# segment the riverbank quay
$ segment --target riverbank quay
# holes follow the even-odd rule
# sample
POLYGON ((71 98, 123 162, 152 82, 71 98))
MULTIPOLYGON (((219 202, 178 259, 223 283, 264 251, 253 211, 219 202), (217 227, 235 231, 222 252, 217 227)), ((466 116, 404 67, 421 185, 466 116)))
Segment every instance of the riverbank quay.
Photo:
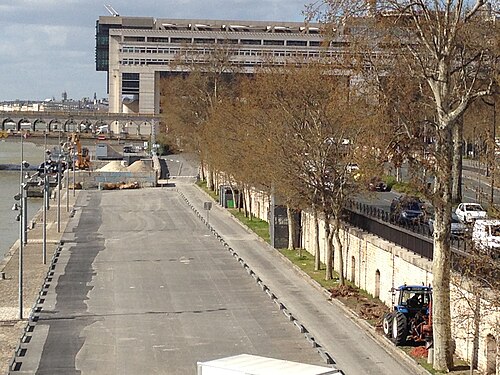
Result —
MULTIPOLYGON (((19 286, 18 282, 19 268, 19 240, 12 246, 0 263, 0 314, 0 375, 8 372, 10 363, 23 335, 23 331, 27 326, 31 311, 38 297, 45 278, 50 267, 51 259, 59 244, 72 213, 72 208, 78 198, 79 192, 74 195, 69 191, 69 211, 66 211, 66 204, 62 205, 60 209, 60 232, 57 231, 57 204, 55 200, 50 200, 50 208, 47 212, 46 240, 47 258, 46 264, 43 264, 43 208, 31 219, 32 227, 28 232, 28 240, 23 250, 23 319, 19 321, 19 286)), ((61 196, 61 201, 66 203, 66 197, 64 191, 61 196)))

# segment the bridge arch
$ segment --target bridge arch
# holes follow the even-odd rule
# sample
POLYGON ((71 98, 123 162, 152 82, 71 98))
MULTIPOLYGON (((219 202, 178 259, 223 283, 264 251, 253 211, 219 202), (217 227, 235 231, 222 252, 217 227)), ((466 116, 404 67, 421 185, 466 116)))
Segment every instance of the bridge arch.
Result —
POLYGON ((17 129, 18 131, 23 130, 33 130, 33 124, 31 120, 24 117, 17 122, 17 129))
POLYGON ((77 122, 72 118, 69 118, 69 119, 65 121, 63 128, 64 130, 62 131, 67 132, 75 132, 79 131, 77 122))
POLYGON ((85 133, 92 132, 92 123, 88 119, 84 119, 83 121, 82 119, 78 125, 78 131, 81 132, 85 133))
POLYGON ((33 123, 33 131, 47 131, 48 129, 48 124, 44 119, 38 118, 33 123))
POLYGON ((15 121, 12 118, 8 117, 2 121, 2 131, 9 130, 17 130, 17 125, 15 121))
POLYGON ((109 125, 106 121, 100 119, 98 120, 94 123, 94 127, 93 132, 96 132, 100 126, 104 126, 106 125, 110 126, 109 125))
POLYGON ((49 133, 51 131, 58 131, 63 130, 63 124, 59 119, 55 118, 51 120, 50 119, 48 126, 49 133))

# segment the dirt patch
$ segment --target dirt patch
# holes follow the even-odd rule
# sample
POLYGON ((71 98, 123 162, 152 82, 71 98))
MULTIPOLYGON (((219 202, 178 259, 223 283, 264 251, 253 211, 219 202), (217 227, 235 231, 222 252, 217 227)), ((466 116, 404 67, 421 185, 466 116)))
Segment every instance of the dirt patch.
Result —
POLYGON ((419 346, 411 349, 409 354, 413 357, 418 358, 427 358, 428 354, 428 349, 425 348, 425 346, 419 346))
POLYGON ((366 297, 367 296, 362 295, 358 289, 348 285, 344 286, 338 286, 330 289, 331 297, 337 299, 342 302, 356 313, 361 318, 371 323, 377 329, 382 327, 382 322, 384 314, 389 311, 388 307, 380 301, 366 297))

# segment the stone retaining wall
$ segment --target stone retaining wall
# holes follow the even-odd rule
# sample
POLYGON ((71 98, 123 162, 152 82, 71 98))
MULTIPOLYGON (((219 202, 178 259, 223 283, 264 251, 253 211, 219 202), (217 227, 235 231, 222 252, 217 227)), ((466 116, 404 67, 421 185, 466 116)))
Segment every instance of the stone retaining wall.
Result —
MULTIPOLYGON (((432 262, 403 248, 364 231, 351 227, 345 227, 341 234, 344 250, 344 274, 346 278, 375 297, 377 297, 389 307, 392 303, 391 287, 396 287, 405 283, 409 285, 432 285, 432 262)), ((463 281, 460 275, 453 275, 454 284, 451 288, 452 335, 455 341, 456 354, 470 362, 473 356, 477 358, 479 370, 483 373, 494 374, 500 374, 500 350, 499 346, 500 338, 500 310, 487 301, 494 299, 498 300, 499 296, 490 296, 478 300, 480 307, 480 323, 478 347, 477 353, 472 353, 474 308, 476 304, 476 298, 466 291, 465 285, 461 285, 463 281)), ((302 248, 314 255, 314 221, 312 215, 306 212, 302 212, 302 248)), ((252 212, 258 218, 268 221, 269 199, 268 194, 258 191, 252 191, 250 195, 252 212)), ((324 227, 324 222, 320 221, 319 229, 321 261, 325 261, 326 238, 324 227)), ((334 257, 334 270, 339 271, 339 259, 334 257)))

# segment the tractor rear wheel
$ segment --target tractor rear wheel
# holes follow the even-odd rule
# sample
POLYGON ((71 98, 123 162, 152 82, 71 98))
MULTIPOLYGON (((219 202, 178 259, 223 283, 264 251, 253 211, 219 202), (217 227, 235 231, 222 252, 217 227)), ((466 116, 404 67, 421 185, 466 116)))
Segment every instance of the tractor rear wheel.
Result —
POLYGON ((405 343, 408 334, 407 319, 404 314, 400 312, 396 312, 393 317, 392 332, 392 340, 395 345, 401 345, 405 343))
POLYGON ((392 336, 392 328, 394 316, 392 312, 389 312, 385 314, 383 318, 383 331, 385 336, 389 338, 392 336))

